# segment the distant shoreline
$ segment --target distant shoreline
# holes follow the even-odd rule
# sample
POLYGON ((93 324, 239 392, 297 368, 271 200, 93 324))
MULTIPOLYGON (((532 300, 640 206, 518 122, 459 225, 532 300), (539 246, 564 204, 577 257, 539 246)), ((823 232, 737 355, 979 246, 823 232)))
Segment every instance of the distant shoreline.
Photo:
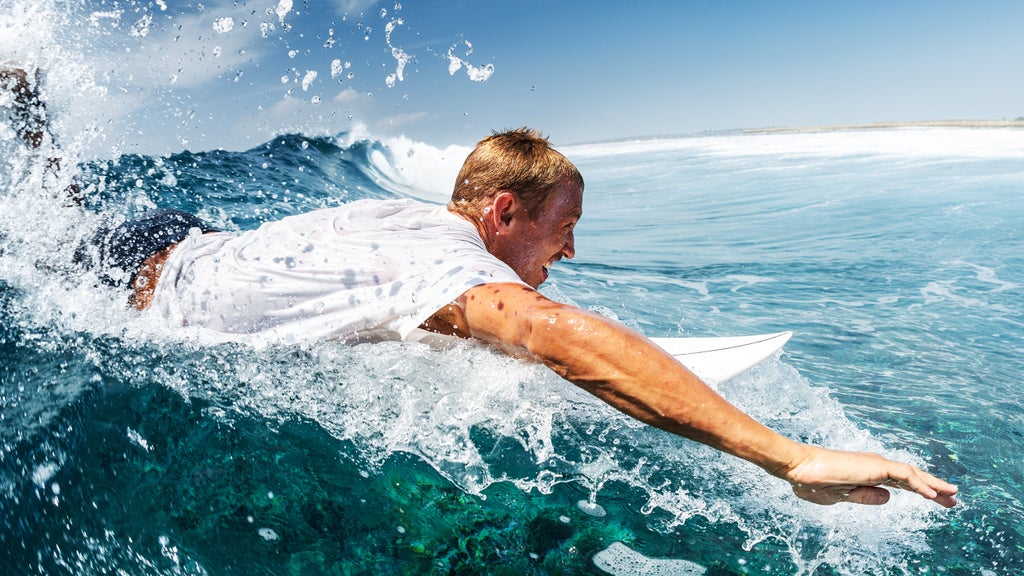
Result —
POLYGON ((1024 120, 935 120, 933 121, 899 121, 812 127, 789 127, 744 129, 740 132, 746 134, 832 132, 847 131, 878 130, 906 128, 1003 128, 1024 129, 1024 120))

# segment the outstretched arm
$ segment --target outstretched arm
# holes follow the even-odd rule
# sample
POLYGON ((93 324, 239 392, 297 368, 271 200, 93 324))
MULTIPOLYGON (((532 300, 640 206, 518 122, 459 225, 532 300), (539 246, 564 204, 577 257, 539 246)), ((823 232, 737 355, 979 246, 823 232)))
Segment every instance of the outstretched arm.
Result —
POLYGON ((875 454, 834 451, 794 442, 765 427, 725 400, 676 360, 642 336, 599 315, 551 301, 530 288, 514 284, 485 284, 468 290, 456 303, 465 311, 465 321, 472 336, 487 341, 511 353, 527 353, 549 366, 552 370, 626 414, 651 425, 703 443, 749 461, 790 482, 797 496, 822 505, 845 501, 880 505, 888 500, 889 492, 879 486, 884 484, 916 492, 947 507, 955 504, 956 487, 909 465, 891 461, 875 454))
POLYGON ((45 135, 48 131, 46 120, 47 116, 45 104, 39 96, 34 85, 36 80, 31 78, 24 69, 16 68, 0 67, 0 90, 10 92, 13 98, 12 120, 15 131, 27 146, 34 149, 40 148, 43 144, 45 135))
MULTIPOLYGON (((48 116, 45 103, 39 94, 38 88, 40 73, 31 78, 27 71, 21 68, 0 66, 0 92, 9 92, 12 100, 11 115, 12 126, 25 145, 32 150, 39 150, 48 144, 49 154, 59 153, 59 149, 48 124, 48 116)), ((71 204, 78 205, 82 204, 83 200, 78 184, 73 182, 62 191, 63 198, 71 204)), ((61 169, 61 158, 52 154, 47 159, 46 169, 55 178, 59 178, 61 169)), ((44 188, 48 185, 44 181, 44 188)))

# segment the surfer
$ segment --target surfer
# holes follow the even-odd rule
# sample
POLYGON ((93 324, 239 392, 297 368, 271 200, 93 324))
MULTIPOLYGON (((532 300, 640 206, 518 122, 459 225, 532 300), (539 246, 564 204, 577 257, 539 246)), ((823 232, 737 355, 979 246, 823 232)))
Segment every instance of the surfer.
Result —
MULTIPOLYGON (((956 487, 916 467, 871 453, 838 451, 800 443, 775 433, 726 401, 681 364, 643 336, 603 316, 551 300, 537 292, 555 261, 575 256, 574 227, 583 214, 583 179, 576 167, 534 130, 520 129, 493 134, 480 142, 463 163, 447 208, 403 200, 364 200, 267 223, 255 230, 236 234, 214 231, 192 215, 171 211, 160 212, 101 233, 84 258, 113 270, 104 275, 110 283, 128 285, 131 305, 165 321, 236 335, 291 342, 315 339, 365 340, 408 337, 419 330, 478 339, 511 354, 532 358, 631 417, 744 459, 789 482, 796 496, 820 504, 853 503, 884 504, 891 496, 884 486, 913 491, 948 508, 956 504, 956 487)), ((30 118, 42 103, 23 71, 0 72, 1 85, 14 95, 16 130, 28 146, 38 147, 45 118, 30 118)))

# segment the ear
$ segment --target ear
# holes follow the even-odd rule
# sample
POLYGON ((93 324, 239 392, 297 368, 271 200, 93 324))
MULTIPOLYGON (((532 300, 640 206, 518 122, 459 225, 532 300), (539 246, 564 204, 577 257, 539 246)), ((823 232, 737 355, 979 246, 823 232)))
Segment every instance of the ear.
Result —
POLYGON ((517 212, 523 208, 518 198, 514 193, 508 191, 504 191, 498 193, 493 199, 490 206, 492 213, 493 221, 497 228, 508 228, 517 212))

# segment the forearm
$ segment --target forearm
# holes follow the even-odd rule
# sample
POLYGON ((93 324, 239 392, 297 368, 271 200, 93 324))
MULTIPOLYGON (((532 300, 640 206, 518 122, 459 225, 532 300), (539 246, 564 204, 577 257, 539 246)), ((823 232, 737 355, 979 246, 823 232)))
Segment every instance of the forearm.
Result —
POLYGON ((802 446, 765 427, 727 401, 672 357, 640 335, 602 317, 572 308, 557 307, 541 312, 526 343, 527 349, 561 376, 585 389, 622 412, 648 424, 703 443, 755 463, 776 476, 784 472, 798 459, 802 446))

